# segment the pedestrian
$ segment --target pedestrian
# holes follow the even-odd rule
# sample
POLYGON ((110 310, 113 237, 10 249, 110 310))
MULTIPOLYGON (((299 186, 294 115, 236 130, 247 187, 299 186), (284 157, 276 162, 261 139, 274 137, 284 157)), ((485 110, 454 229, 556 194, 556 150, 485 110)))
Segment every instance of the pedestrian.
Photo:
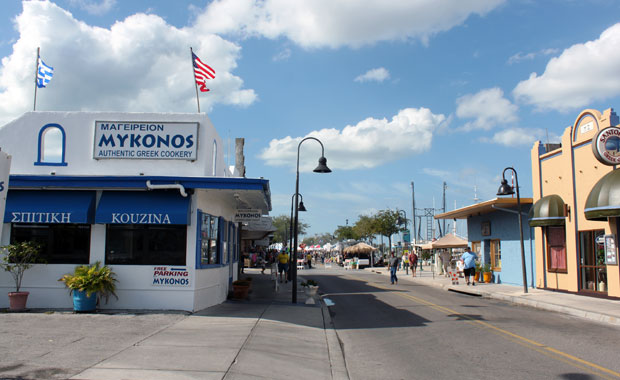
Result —
POLYGON ((449 270, 451 260, 451 256, 449 252, 445 249, 443 250, 442 250, 440 254, 440 258, 442 265, 443 272, 445 277, 449 277, 449 273, 448 268, 449 270))
POLYGON ((263 254, 259 254, 257 260, 257 265, 261 267, 261 274, 264 274, 264 272, 266 268, 266 264, 265 259, 263 256, 263 254))
POLYGON ((306 256, 308 269, 311 269, 312 267, 312 254, 310 253, 308 253, 307 258, 306 256))
POLYGON ((389 257, 390 277, 391 283, 392 285, 396 283, 397 285, 398 279, 396 273, 399 265, 399 261, 400 261, 398 257, 396 257, 394 251, 391 251, 390 258, 389 257))
POLYGON ((402 258, 402 265, 405 269, 406 273, 407 276, 409 272, 409 259, 407 254, 405 253, 403 253, 402 258))
POLYGON ((472 279, 471 285, 475 286, 475 261, 477 257, 475 253, 471 251, 470 247, 466 247, 464 252, 460 259, 463 264, 464 270, 464 276, 468 286, 470 283, 470 275, 472 279))
POLYGON ((409 256, 409 262, 411 267, 412 273, 412 277, 415 277, 416 275, 417 268, 418 264, 418 256, 413 250, 409 256))
POLYGON ((288 269, 289 265, 289 256, 283 251, 281 251, 278 255, 277 257, 279 278, 281 284, 283 281, 283 272, 284 274, 284 280, 287 284, 288 281, 286 276, 287 276, 288 269))

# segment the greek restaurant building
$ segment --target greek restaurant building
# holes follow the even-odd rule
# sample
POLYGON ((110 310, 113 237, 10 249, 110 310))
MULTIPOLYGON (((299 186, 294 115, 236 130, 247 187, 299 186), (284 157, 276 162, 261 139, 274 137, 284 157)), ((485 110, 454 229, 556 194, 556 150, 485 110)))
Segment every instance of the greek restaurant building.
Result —
POLYGON ((535 143, 531 151, 532 163, 533 198, 535 202, 530 213, 529 224, 535 229, 536 275, 536 285, 540 288, 581 294, 590 296, 616 298, 620 297, 620 273, 618 263, 618 234, 620 230, 620 171, 617 167, 620 162, 620 137, 619 118, 611 108, 602 112, 591 109, 584 110, 577 115, 575 122, 564 130, 560 143, 551 144, 535 143))
MULTIPOLYGON (((37 264, 26 272, 22 288, 30 293, 27 305, 32 308, 69 308, 73 306, 68 291, 58 279, 77 265, 101 262, 111 266, 117 277, 118 300, 112 298, 100 308, 121 309, 161 309, 195 311, 224 301, 237 274, 242 226, 233 219, 240 208, 266 214, 272 209, 268 180, 244 178, 244 168, 225 166, 222 141, 206 114, 79 112, 30 112, 0 128, 0 148, 12 156, 8 192, 1 238, 2 246, 16 241, 33 240, 42 243, 45 264, 37 264)), ((0 273, 0 287, 8 292, 14 290, 12 280, 8 273, 0 273)), ((8 307, 7 297, 0 297, 0 307, 8 307)))

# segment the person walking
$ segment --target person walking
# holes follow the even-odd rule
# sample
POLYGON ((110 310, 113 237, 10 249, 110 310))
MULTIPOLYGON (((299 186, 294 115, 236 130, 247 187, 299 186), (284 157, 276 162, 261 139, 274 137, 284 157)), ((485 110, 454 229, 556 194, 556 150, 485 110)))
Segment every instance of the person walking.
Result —
POLYGON ((465 250, 460 259, 463 264, 464 270, 463 269, 465 279, 468 285, 470 285, 470 275, 472 279, 471 285, 475 286, 475 261, 478 258, 475 253, 471 251, 470 247, 466 247, 465 250))
POLYGON ((410 274, 409 273, 409 259, 407 254, 405 253, 404 252, 401 259, 402 261, 402 265, 404 268, 406 272, 406 275, 410 274))
POLYGON ((284 275, 284 280, 287 284, 288 281, 286 276, 287 276, 288 269, 289 265, 289 256, 283 251, 282 251, 278 254, 277 258, 278 266, 278 271, 280 279, 280 283, 284 282, 283 281, 283 277, 284 275))
POLYGON ((400 261, 398 257, 396 257, 394 251, 391 251, 390 258, 389 257, 390 277, 391 283, 392 285, 396 283, 397 285, 398 279, 396 273, 398 269, 399 265, 399 261, 400 261))
POLYGON ((418 257, 417 255, 413 250, 409 256, 409 260, 412 272, 412 277, 415 277, 416 275, 417 268, 418 264, 418 257))

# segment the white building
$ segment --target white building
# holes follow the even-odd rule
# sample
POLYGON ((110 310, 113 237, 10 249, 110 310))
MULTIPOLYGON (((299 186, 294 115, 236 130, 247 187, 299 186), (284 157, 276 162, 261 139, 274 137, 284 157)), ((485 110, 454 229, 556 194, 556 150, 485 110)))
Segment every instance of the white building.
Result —
MULTIPOLYGON (((43 254, 48 264, 38 264, 26 271, 22 288, 29 293, 28 308, 72 308, 72 301, 68 291, 58 279, 77 265, 100 262, 110 265, 117 276, 117 300, 113 298, 100 308, 117 309, 165 309, 195 311, 225 301, 231 283, 237 276, 240 242, 239 223, 232 222, 237 209, 251 209, 265 215, 271 210, 269 180, 243 178, 244 169, 239 167, 232 174, 224 162, 224 144, 207 116, 202 114, 83 112, 30 112, 0 128, 0 148, 12 156, 10 181, 1 239, 2 246, 20 240, 34 240, 44 243, 43 254)), ((1 272, 0 289, 12 292, 14 284, 8 273, 1 272)), ((8 297, 0 297, 0 307, 8 307, 8 297)))

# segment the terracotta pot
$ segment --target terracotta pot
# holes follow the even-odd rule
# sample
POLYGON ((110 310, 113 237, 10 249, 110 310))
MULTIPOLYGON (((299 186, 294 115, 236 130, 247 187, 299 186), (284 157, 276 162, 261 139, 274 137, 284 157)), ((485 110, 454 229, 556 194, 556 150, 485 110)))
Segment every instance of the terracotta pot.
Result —
POLYGON ((28 299, 29 292, 10 292, 8 293, 9 299, 9 303, 11 312, 12 311, 20 311, 26 309, 27 297, 28 299))
POLYGON ((245 299, 248 297, 250 286, 237 285, 233 285, 233 298, 236 299, 245 299))
POLYGON ((492 279, 492 272, 483 272, 483 278, 485 283, 490 283, 492 279))

